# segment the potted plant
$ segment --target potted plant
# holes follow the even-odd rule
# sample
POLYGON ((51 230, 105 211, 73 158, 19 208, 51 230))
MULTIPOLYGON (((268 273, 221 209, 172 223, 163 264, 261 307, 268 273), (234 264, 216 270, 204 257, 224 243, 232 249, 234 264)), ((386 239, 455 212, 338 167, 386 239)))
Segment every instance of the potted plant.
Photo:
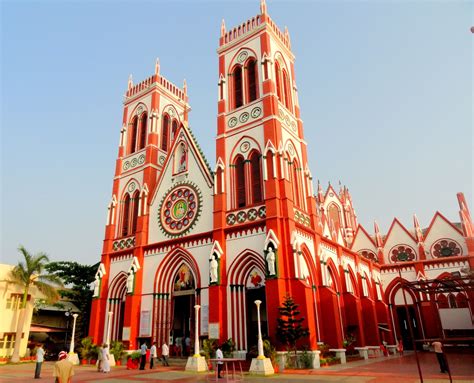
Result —
POLYGON ((141 357, 141 352, 139 351, 134 351, 136 352, 132 352, 128 357, 127 364, 127 369, 138 369, 139 361, 141 357))
POLYGON ((87 364, 91 350, 92 346, 93 346, 92 339, 91 337, 86 337, 81 340, 81 346, 79 351, 81 358, 81 364, 83 365, 87 364))
POLYGON ((88 362, 92 365, 95 365, 97 362, 99 350, 99 346, 94 344, 93 343, 90 349, 88 357, 90 360, 90 362, 88 362))
POLYGON ((110 352, 113 356, 114 354, 115 361, 117 366, 121 366, 122 358, 125 352, 124 351, 124 346, 122 342, 118 341, 113 341, 112 343, 111 341, 110 352))

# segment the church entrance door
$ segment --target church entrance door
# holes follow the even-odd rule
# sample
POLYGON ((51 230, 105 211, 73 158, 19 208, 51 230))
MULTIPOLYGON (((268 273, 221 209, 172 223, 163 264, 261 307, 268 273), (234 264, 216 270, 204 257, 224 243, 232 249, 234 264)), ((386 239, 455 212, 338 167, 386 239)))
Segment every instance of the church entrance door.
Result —
POLYGON ((260 313, 261 327, 262 339, 268 336, 267 314, 266 305, 266 301, 265 286, 261 286, 257 288, 246 288, 246 301, 247 323, 247 344, 248 346, 247 351, 249 351, 252 347, 257 345, 258 335, 258 326, 257 307, 254 301, 259 300, 262 302, 260 306, 260 313))

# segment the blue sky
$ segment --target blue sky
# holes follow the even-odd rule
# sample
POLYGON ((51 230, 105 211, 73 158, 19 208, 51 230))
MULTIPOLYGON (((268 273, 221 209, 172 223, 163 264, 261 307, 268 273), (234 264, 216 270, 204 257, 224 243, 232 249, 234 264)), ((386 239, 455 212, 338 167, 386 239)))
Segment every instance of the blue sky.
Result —
MULTIPOLYGON (((1 262, 14 263, 18 260, 17 247, 22 244, 33 252, 44 251, 54 260, 75 260, 82 263, 94 263, 100 259, 107 206, 110 199, 122 114, 122 101, 130 72, 136 83, 153 73, 155 58, 160 57, 162 75, 179 86, 186 77, 191 107, 190 124, 211 164, 215 161, 216 104, 218 71, 216 51, 221 21, 224 17, 229 28, 259 13, 259 0, 235 2, 189 1, 124 2, 102 1, 2 1, 1 6, 1 125, 1 262)), ((472 94, 473 84, 473 36, 469 30, 474 23, 472 2, 382 1, 271 1, 267 2, 269 14, 280 27, 288 26, 296 59, 296 78, 312 173, 325 187, 330 180, 336 186, 340 179, 351 191, 359 221, 372 232, 374 218, 385 231, 395 215, 411 228, 413 213, 417 213, 421 225, 426 226, 437 209, 453 220, 458 220, 456 192, 463 190, 472 210, 473 170, 472 94)))

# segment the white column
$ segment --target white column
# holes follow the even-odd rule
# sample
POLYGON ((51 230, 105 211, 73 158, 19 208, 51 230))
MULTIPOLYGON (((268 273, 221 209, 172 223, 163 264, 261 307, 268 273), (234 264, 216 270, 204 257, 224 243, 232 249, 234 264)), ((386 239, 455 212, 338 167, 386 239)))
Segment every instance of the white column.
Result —
POLYGON ((71 354, 74 353, 74 342, 75 332, 76 320, 78 316, 78 314, 76 313, 74 314, 73 315, 73 328, 71 337, 69 353, 71 354))
POLYGON ((194 357, 198 357, 200 356, 199 349, 199 310, 201 306, 200 305, 196 305, 194 306, 195 310, 195 333, 194 352, 194 357))
POLYGON ((112 325, 112 321, 113 311, 109 311, 108 314, 108 320, 107 333, 106 344, 110 346, 111 329, 112 325))
POLYGON ((257 308, 258 329, 258 355, 257 359, 265 359, 263 348, 263 342, 261 332, 260 310, 260 306, 262 302, 260 300, 256 300, 254 303, 256 304, 257 308))

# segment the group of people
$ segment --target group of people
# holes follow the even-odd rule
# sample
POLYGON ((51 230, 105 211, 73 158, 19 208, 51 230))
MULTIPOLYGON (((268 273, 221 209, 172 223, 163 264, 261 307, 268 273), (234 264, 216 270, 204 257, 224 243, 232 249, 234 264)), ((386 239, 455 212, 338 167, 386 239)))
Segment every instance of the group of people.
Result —
MULTIPOLYGON (((140 365, 139 369, 144 371, 146 364, 146 359, 148 347, 146 342, 144 340, 140 347, 141 358, 140 361, 140 365)), ((168 357, 169 359, 169 348, 166 342, 161 346, 161 359, 163 366, 169 366, 168 357)), ((157 347, 153 341, 150 350, 150 369, 153 369, 155 361, 158 357, 157 352, 157 347)))
POLYGON ((99 372, 108 373, 110 372, 110 356, 108 344, 103 343, 99 348, 98 355, 98 360, 97 369, 99 372))
MULTIPOLYGON (((68 355, 66 351, 61 351, 58 355, 58 361, 55 363, 53 371, 53 376, 55 379, 55 383, 71 383, 72 379, 74 375, 74 369, 73 364, 68 359, 68 355)), ((34 379, 41 379, 41 373, 42 365, 44 361, 44 357, 46 353, 44 349, 42 344, 38 344, 36 351, 36 361, 35 374, 34 379)))
POLYGON ((191 352, 191 340, 189 336, 185 336, 181 337, 177 337, 174 344, 175 346, 175 354, 178 356, 189 356, 191 352))

